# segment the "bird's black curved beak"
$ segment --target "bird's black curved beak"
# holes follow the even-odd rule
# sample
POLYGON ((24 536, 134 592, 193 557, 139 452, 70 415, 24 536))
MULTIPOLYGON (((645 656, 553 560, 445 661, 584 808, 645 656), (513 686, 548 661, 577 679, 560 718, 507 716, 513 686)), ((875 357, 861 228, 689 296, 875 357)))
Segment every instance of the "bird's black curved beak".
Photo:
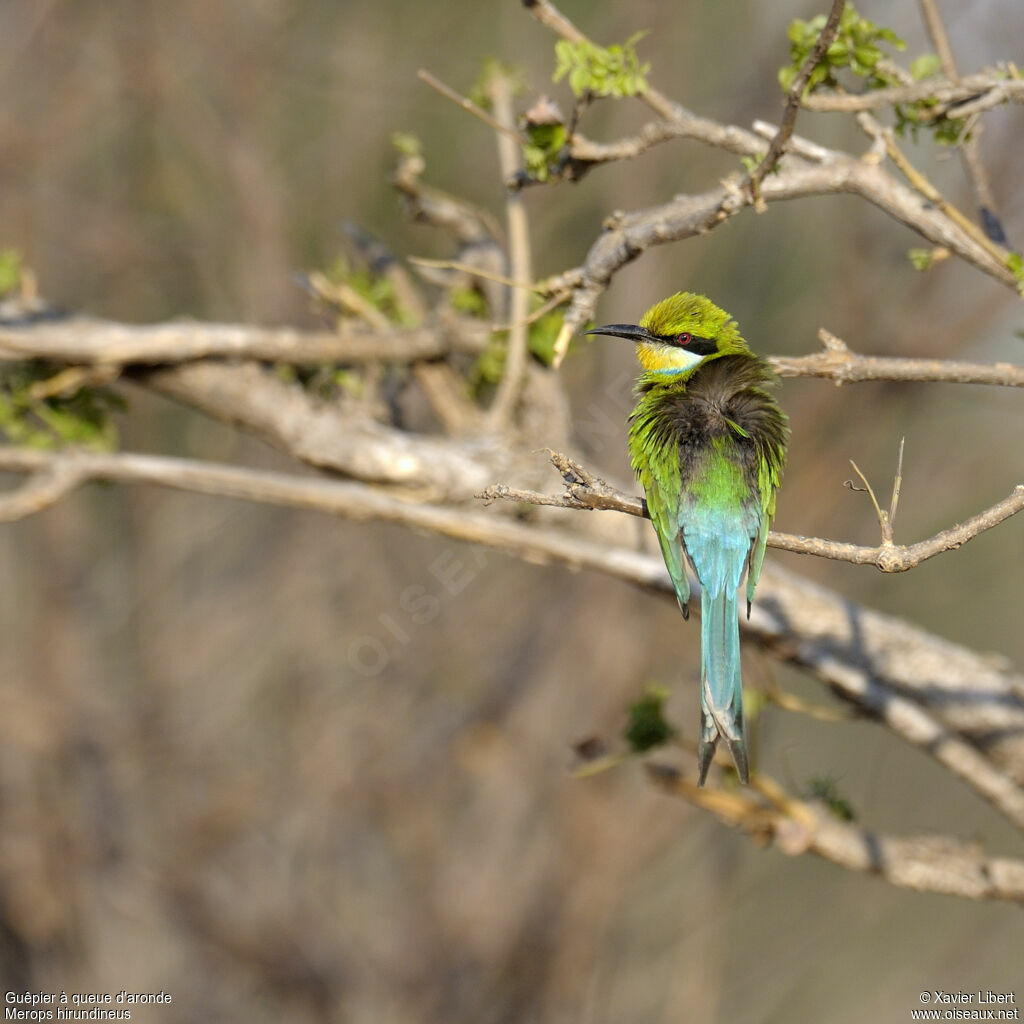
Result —
POLYGON ((584 333, 589 335, 598 334, 618 337, 633 341, 637 343, 644 342, 654 342, 661 340, 645 328, 636 325, 624 324, 614 324, 593 328, 584 333))

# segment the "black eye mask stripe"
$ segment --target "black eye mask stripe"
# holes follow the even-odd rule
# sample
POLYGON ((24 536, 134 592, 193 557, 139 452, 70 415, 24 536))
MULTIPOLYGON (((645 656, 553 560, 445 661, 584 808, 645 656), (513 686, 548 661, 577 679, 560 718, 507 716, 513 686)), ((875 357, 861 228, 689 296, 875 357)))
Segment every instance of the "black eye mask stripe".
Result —
POLYGON ((659 336, 659 340, 667 345, 680 348, 699 356, 704 356, 712 354, 718 351, 717 345, 713 340, 690 335, 688 342, 684 343, 678 340, 678 335, 671 336, 659 336))

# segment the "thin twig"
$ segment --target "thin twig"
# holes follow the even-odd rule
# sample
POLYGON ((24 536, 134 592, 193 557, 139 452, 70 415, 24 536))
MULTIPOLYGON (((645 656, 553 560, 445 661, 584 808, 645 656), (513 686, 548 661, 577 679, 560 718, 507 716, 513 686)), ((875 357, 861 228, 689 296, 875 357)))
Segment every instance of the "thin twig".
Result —
POLYGON ((751 173, 747 183, 752 198, 757 204, 761 184, 764 178, 776 165, 793 133, 803 94, 812 73, 822 59, 835 38, 846 0, 834 0, 826 22, 811 51, 801 67, 788 92, 785 110, 777 132, 772 140, 764 157, 751 173))
POLYGON ((510 288, 524 289, 534 292, 541 292, 537 286, 526 280, 517 280, 505 275, 496 274, 485 269, 458 261, 414 256, 407 256, 407 261, 413 265, 439 269, 448 269, 498 283, 510 288))
POLYGON ((894 547, 894 537, 893 533, 895 516, 898 505, 902 481, 904 448, 905 438, 900 441, 897 465, 889 509, 885 511, 881 508, 871 484, 852 458, 849 462, 865 486, 855 487, 851 481, 846 481, 846 486, 853 490, 866 492, 869 496, 876 513, 881 532, 882 542, 882 548, 890 550, 894 547))
POLYGON ((29 397, 37 401, 73 394, 84 387, 101 388, 111 385, 121 374, 121 367, 116 365, 101 365, 99 366, 70 366, 58 372, 51 377, 33 383, 28 390, 29 397))
POLYGON ((894 480, 888 517, 888 522, 891 538, 899 501, 903 476, 903 466, 905 443, 905 437, 901 437, 898 454, 897 466, 894 480))
POLYGON ((305 275, 310 291, 321 302, 360 318, 372 329, 379 332, 387 331, 391 326, 391 321, 372 301, 345 282, 331 282, 322 271, 313 271, 305 275))
POLYGON ((521 144, 522 140, 518 132, 497 120, 467 97, 463 96, 425 69, 419 69, 417 75, 423 82, 453 102, 462 109, 478 118, 498 133, 506 135, 521 144))
MULTIPOLYGON (((493 430, 506 426, 510 422, 523 384, 528 354, 528 322, 531 286, 511 287, 508 308, 509 328, 505 362, 494 398, 486 416, 486 423, 493 430)), ((524 198, 519 191, 508 189, 505 196, 510 274, 512 280, 524 282, 532 280, 529 228, 524 198)), ((504 74, 496 71, 490 78, 489 89, 498 123, 508 126, 514 123, 511 86, 504 74)), ((502 181, 510 181, 520 163, 520 147, 505 134, 498 134, 498 148, 502 181)))
MULTIPOLYGON (((927 539, 910 545, 897 545, 888 540, 877 548, 770 531, 767 544, 772 548, 860 564, 873 565, 887 573, 908 571, 931 557, 960 547, 981 533, 996 526, 1024 509, 1024 484, 1019 484, 1006 498, 967 520, 927 539)), ((647 516, 646 503, 638 497, 627 495, 588 473, 589 481, 581 475, 587 471, 565 455, 553 452, 550 459, 562 475, 566 485, 565 494, 558 496, 493 484, 477 496, 486 501, 499 499, 576 509, 618 511, 641 517, 647 516)), ((887 514, 880 507, 867 481, 854 464, 872 499, 885 537, 887 514)))
MULTIPOLYGON (((543 317, 568 301, 570 293, 565 292, 553 296, 539 307, 527 316, 523 322, 527 326, 543 318, 543 317)), ((496 331, 503 331, 510 330, 512 326, 511 324, 493 324, 492 329, 496 331)))
POLYGON ((882 544, 886 547, 892 547, 891 530, 887 520, 887 513, 881 509, 871 484, 852 458, 849 463, 862 482, 863 487, 855 487, 850 480, 845 481, 845 485, 850 489, 867 493, 874 508, 882 536, 882 544))
POLYGON ((761 691, 765 699, 772 704, 786 711, 807 716, 818 721, 829 722, 847 722, 852 720, 857 716, 846 709, 829 707, 816 703, 811 703, 787 691, 773 687, 761 691))

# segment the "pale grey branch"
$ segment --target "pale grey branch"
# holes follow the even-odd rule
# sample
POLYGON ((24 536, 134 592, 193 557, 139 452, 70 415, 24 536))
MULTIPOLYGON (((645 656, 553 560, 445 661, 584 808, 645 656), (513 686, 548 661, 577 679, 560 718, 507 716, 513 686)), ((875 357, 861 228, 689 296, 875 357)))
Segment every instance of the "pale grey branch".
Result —
POLYGON ((453 351, 480 352, 486 345, 490 335, 485 323, 461 317, 417 328, 380 331, 357 328, 341 333, 267 327, 244 324, 222 324, 181 321, 147 325, 131 325, 78 317, 20 325, 0 323, 0 358, 37 358, 84 365, 155 365, 215 357, 253 359, 297 365, 315 365, 326 363, 411 362, 441 358, 453 351))

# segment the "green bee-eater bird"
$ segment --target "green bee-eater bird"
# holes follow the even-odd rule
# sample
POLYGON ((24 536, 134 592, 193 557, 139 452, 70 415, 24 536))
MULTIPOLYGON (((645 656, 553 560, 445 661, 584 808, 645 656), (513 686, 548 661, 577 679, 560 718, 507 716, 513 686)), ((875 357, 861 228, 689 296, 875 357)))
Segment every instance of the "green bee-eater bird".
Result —
POLYGON ((748 617, 763 559, 788 439, 787 419, 769 390, 776 378, 767 363, 752 353, 731 317, 701 294, 678 293, 649 308, 638 325, 614 324, 587 331, 634 340, 643 370, 636 387, 637 403, 629 419, 629 447, 632 466, 646 494, 647 505, 684 618, 688 618, 689 585, 684 566, 684 554, 701 585, 701 721, 698 757, 700 785, 704 783, 719 738, 725 741, 744 784, 750 779, 743 717, 737 593, 745 572, 748 617))

